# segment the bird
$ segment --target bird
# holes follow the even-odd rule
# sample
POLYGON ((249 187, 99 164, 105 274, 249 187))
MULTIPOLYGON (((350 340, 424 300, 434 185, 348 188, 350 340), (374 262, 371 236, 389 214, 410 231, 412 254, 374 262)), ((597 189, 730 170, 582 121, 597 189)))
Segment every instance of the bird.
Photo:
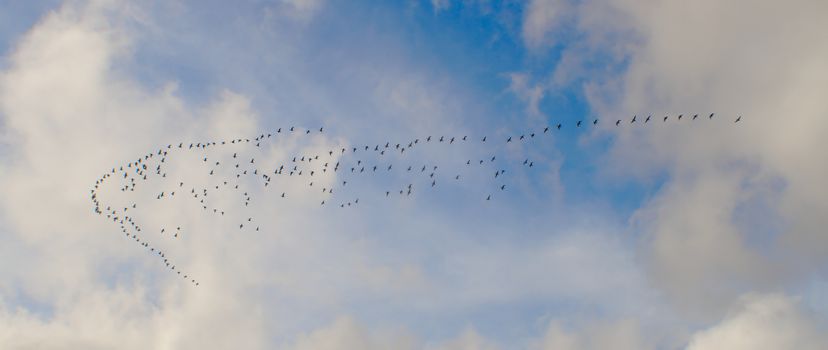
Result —
POLYGON ((636 121, 636 117, 638 116, 634 116, 631 121, 630 123, 634 123, 636 121))
POLYGON ((576 127, 580 127, 582 122, 582 121, 579 120, 578 122, 577 120, 576 127))
POLYGON ((737 117, 737 118, 734 122, 734 123, 738 123, 741 119, 741 116, 737 117))
POLYGON ((615 125, 618 126, 620 124, 621 120, 620 119, 616 121, 615 125))
POLYGON ((712 119, 713 118, 715 113, 711 113, 709 116, 709 119, 712 119))

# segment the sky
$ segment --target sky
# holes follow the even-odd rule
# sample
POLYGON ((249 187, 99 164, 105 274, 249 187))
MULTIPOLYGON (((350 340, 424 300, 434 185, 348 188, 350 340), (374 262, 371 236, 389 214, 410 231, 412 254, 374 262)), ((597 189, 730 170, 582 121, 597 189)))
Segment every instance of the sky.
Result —
MULTIPOLYGON (((773 1, 483 0, 338 1, 334 0, 213 1, 11 0, 0 7, 0 349, 693 349, 828 349, 828 166, 823 135, 828 131, 828 3, 820 0, 773 1), (258 152, 262 160, 282 161, 298 154, 436 135, 467 135, 501 140, 559 124, 566 126, 532 142, 503 144, 496 152, 509 166, 509 190, 483 201, 492 180, 469 174, 467 183, 384 202, 384 180, 357 182, 342 196, 379 192, 347 210, 323 207, 302 183, 284 182, 294 201, 262 200, 249 209, 264 230, 243 233, 188 206, 149 205, 146 226, 182 223, 190 233, 163 248, 202 283, 197 287, 182 281, 93 210, 89 190, 105 171, 165 146, 185 142, 252 137, 288 126, 326 130, 308 139, 286 138, 258 152), (632 116, 671 116, 670 122, 628 124, 632 116), (571 127, 577 121, 597 120, 598 126, 571 127), (519 165, 525 157, 538 165, 530 171, 519 165)), ((408 159, 443 163, 480 156, 490 150, 460 146, 449 151, 426 147, 408 159)), ((187 180, 207 178, 185 163, 170 165, 187 180)), ((322 177, 320 184, 335 184, 343 175, 322 177)))

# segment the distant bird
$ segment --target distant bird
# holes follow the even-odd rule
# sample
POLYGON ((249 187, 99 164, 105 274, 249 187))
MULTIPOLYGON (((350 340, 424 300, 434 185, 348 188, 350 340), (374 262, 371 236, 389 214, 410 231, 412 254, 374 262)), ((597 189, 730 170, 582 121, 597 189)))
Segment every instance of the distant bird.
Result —
POLYGON ((638 116, 634 116, 631 121, 630 123, 634 123, 636 121, 636 117, 638 116))
POLYGON ((668 116, 666 116, 663 118, 663 122, 666 122, 668 118, 668 116))
POLYGON ((618 126, 620 124, 621 120, 620 119, 616 121, 615 125, 618 126))
POLYGON ((582 122, 582 121, 579 120, 578 122, 577 120, 576 127, 580 127, 582 122))
POLYGON ((651 118, 651 116, 649 116, 645 119, 645 123, 649 122, 649 121, 651 118))
POLYGON ((738 123, 741 119, 741 116, 737 117, 737 118, 734 122, 734 123, 738 123))
POLYGON ((712 119, 713 118, 715 113, 711 113, 709 116, 709 119, 712 119))

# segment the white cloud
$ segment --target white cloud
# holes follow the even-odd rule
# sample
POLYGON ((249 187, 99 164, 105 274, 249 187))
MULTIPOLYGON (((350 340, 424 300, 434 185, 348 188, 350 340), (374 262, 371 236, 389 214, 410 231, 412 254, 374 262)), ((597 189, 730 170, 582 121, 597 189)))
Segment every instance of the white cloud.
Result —
MULTIPOLYGON (((739 1, 735 2, 702 1, 690 4, 668 3, 654 4, 615 0, 587 1, 569 9, 579 42, 565 48, 552 82, 565 83, 574 75, 592 81, 583 87, 594 110, 609 118, 627 119, 636 114, 671 115, 672 123, 620 129, 603 170, 607 178, 650 182, 665 171, 670 178, 633 218, 634 227, 645 233, 641 252, 656 282, 670 294, 681 309, 708 320, 744 292, 795 283, 828 259, 828 251, 820 228, 828 224, 820 213, 828 209, 827 195, 821 179, 828 177, 828 163, 809 151, 820 148, 821 136, 828 128, 825 116, 828 105, 817 93, 828 88, 828 72, 817 63, 828 59, 828 46, 822 34, 826 26, 818 14, 826 12, 826 3, 817 1, 789 3, 739 1), (621 73, 608 70, 595 56, 614 64, 625 61, 621 73), (686 117, 700 113, 701 120, 691 121, 686 117), (706 117, 711 111, 718 116, 711 122, 706 117), (732 123, 739 114, 745 116, 739 124, 732 123), (685 116, 681 122, 674 121, 679 112, 685 116)), ((561 22, 552 15, 561 11, 530 11, 534 8, 551 7, 554 3, 538 1, 529 4, 524 29, 527 45, 552 45, 541 40, 561 22)))
MULTIPOLYGON (((334 313, 348 315, 352 304, 381 301, 381 306, 418 314, 446 309, 458 314, 456 305, 481 305, 493 300, 510 302, 528 294, 534 297, 559 293, 557 284, 539 282, 536 275, 548 272, 540 267, 505 280, 513 285, 492 285, 487 263, 521 269, 514 261, 541 264, 552 261, 566 267, 581 262, 599 262, 606 256, 622 265, 623 273, 636 274, 625 256, 612 255, 618 247, 608 244, 595 253, 581 241, 567 242, 565 251, 556 251, 551 245, 538 249, 514 246, 495 253, 490 247, 475 245, 477 230, 421 218, 429 208, 415 207, 396 218, 418 233, 419 224, 429 228, 426 235, 392 236, 392 244, 362 232, 373 212, 319 221, 300 204, 311 201, 312 195, 298 192, 294 207, 266 202, 251 211, 273 230, 269 235, 229 235, 229 224, 203 218, 198 210, 158 204, 147 205, 146 226, 160 226, 171 219, 191 229, 181 243, 158 239, 152 243, 164 248, 175 261, 202 282, 202 288, 192 288, 161 268, 159 261, 122 237, 116 227, 93 214, 88 192, 94 180, 108 168, 167 144, 188 140, 209 140, 254 134, 263 122, 248 96, 225 89, 203 103, 193 104, 180 97, 177 82, 166 82, 157 87, 144 86, 125 66, 137 49, 117 3, 86 5, 71 2, 43 18, 9 53, 9 64, 0 77, 0 102, 4 126, 3 143, 10 153, 2 159, 2 207, 4 231, 0 238, 3 255, 0 312, 0 347, 71 348, 266 348, 275 342, 303 347, 320 347, 346 340, 383 348, 412 338, 404 330, 387 333, 367 328, 345 317, 329 327, 310 332, 318 319, 334 313), (454 258, 428 259, 431 255, 478 258, 478 265, 454 258), (396 241, 416 241, 422 252, 396 241), (451 274, 439 273, 444 266, 451 274)), ((430 91, 426 79, 385 79, 375 93, 389 101, 382 108, 403 114, 399 123, 411 126, 414 133, 435 127, 441 117, 457 111, 448 98, 430 91)), ((288 138, 276 146, 260 150, 263 159, 276 160, 300 151, 317 152, 346 142, 321 136, 303 142, 288 138)), ((599 297, 602 284, 573 278, 574 288, 556 295, 599 297)), ((483 346, 491 342, 475 332, 465 331, 445 346, 483 346)), ((185 160, 170 165, 170 171, 197 182, 205 178, 185 160)), ((456 132, 461 126, 449 123, 443 130, 456 132)), ((137 196, 153 196, 149 186, 137 196)), ((107 192, 113 201, 128 198, 107 192)), ((617 279, 608 283, 630 287, 617 279)), ((556 272, 562 280, 568 275, 562 270, 556 272)), ((209 155, 221 157, 223 150, 209 155)))
POLYGON ((509 90, 513 93, 526 104, 526 111, 530 118, 536 121, 542 120, 544 116, 540 110, 539 105, 546 92, 546 87, 542 84, 531 84, 529 75, 522 73, 512 73, 508 75, 510 81, 509 90))
POLYGON ((649 250, 657 278, 670 292, 681 296, 688 305, 709 305, 715 310, 746 290, 782 283, 794 276, 802 276, 828 258, 824 236, 819 233, 826 219, 817 213, 828 209, 828 194, 820 179, 828 177, 828 162, 805 155, 821 143, 819 133, 828 129, 828 121, 821 117, 828 109, 828 104, 812 92, 828 89, 828 72, 814 64, 828 58, 828 46, 814 28, 825 27, 817 13, 827 10, 825 3, 802 1, 799 6, 769 2, 724 3, 712 1, 692 5, 666 4, 653 8, 627 6, 636 31, 646 38, 633 54, 625 82, 623 102, 615 108, 619 111, 678 114, 717 112, 717 119, 676 122, 665 128, 652 127, 620 138, 617 161, 669 169, 672 179, 642 213, 659 212, 642 223, 651 236, 649 250), (737 115, 745 115, 740 125, 733 123, 737 115), (774 224, 779 232, 768 236, 762 232, 773 231, 774 224), (764 213, 748 209, 766 206, 764 213), (794 21, 776 21, 780 18, 798 18, 794 21), (754 9, 746 14, 745 7, 754 9), (709 293, 723 293, 712 297, 709 293))
POLYGON ((654 349, 654 337, 645 339, 637 322, 631 319, 623 319, 612 322, 597 320, 587 324, 578 329, 568 329, 559 321, 554 321, 550 323, 542 339, 535 341, 529 348, 540 350, 566 350, 617 349, 621 350, 646 349, 654 349))
POLYGON ((531 49, 535 49, 550 45, 559 42, 550 36, 556 29, 561 28, 572 13, 570 4, 565 0, 533 0, 528 3, 524 10, 524 17, 522 27, 522 35, 525 45, 531 49))
MULTIPOLYGON (((387 348, 389 344, 417 348, 422 343, 396 322, 379 331, 346 316, 312 332, 319 318, 350 313, 349 303, 381 300, 380 307, 399 308, 414 314, 463 309, 528 300, 560 300, 595 307, 615 321, 568 325, 552 322, 537 346, 584 349, 606 347, 648 348, 652 342, 641 335, 664 316, 660 298, 639 270, 639 258, 645 257, 656 281, 684 310, 698 308, 710 319, 747 289, 773 289, 807 271, 825 258, 824 222, 826 162, 811 153, 821 145, 826 106, 818 94, 825 89, 825 46, 820 44, 819 2, 800 9, 762 6, 750 17, 731 5, 708 2, 691 9, 668 4, 652 8, 620 1, 591 2, 579 7, 581 30, 603 22, 602 37, 614 26, 637 34, 610 51, 631 56, 630 70, 615 87, 624 87, 620 100, 594 101, 608 113, 712 108, 722 115, 745 114, 738 129, 727 123, 620 134, 610 173, 644 180, 665 167, 674 176, 635 217, 634 224, 646 233, 640 257, 630 256, 628 244, 612 239, 615 229, 600 227, 589 233, 552 228, 548 238, 510 246, 508 238, 483 240, 477 234, 502 229, 506 235, 522 233, 523 226, 483 228, 446 223, 422 206, 387 220, 411 224, 387 240, 421 244, 415 248, 388 244, 379 237, 364 234, 370 212, 326 223, 298 210, 268 203, 257 209, 277 231, 271 236, 228 237, 223 227, 187 211, 160 212, 156 220, 177 215, 202 234, 170 250, 211 288, 191 289, 157 269, 157 263, 112 232, 112 226, 92 215, 87 190, 101 170, 174 140, 220 138, 255 132, 263 121, 249 96, 225 90, 204 104, 192 105, 178 96, 175 82, 149 89, 121 68, 121 59, 132 55, 131 38, 107 12, 112 3, 93 6, 68 5, 42 19, 16 46, 0 79, 5 154, 1 164, 3 224, 0 294, 0 343, 7 347, 66 348, 191 348, 268 348, 274 339, 299 348, 336 348, 350 344, 365 348, 387 348), (801 19, 794 26, 755 36, 776 12, 801 19), (784 223, 783 235, 768 234, 761 226, 776 219, 784 223), (644 322, 625 318, 645 308, 644 322), (606 14, 624 12, 621 20, 606 14)), ((442 120, 463 110, 433 88, 431 80, 402 75, 371 81, 382 111, 400 116, 398 122, 416 132, 442 127, 453 132, 463 127, 442 120)), ((572 10, 558 2, 534 2, 527 13, 524 37, 529 47, 548 45, 562 12, 572 10)), ((261 153, 274 161, 300 149, 319 151, 346 142, 320 137, 304 143, 290 139, 261 153)), ((746 311, 695 337, 691 346, 732 338, 719 335, 732 328, 764 326, 749 320, 756 311, 746 311)), ((494 342, 470 328, 439 346, 454 349, 495 347, 494 342)), ((513 88, 525 97, 532 113, 545 90, 523 76, 513 76, 513 88)), ((785 334, 809 335, 813 330, 804 322, 790 322, 785 334)), ((319 2, 289 4, 298 11, 319 12, 319 2)), ((774 310, 788 310, 785 303, 761 302, 774 310)), ((782 320, 800 320, 801 313, 791 312, 782 320)), ((575 52, 569 62, 591 50, 575 52)), ((606 36, 590 45, 603 46, 606 36)), ((391 76, 377 69, 375 77, 391 76)))
POLYGON ((291 348, 297 350, 335 350, 362 349, 366 350, 397 349, 414 349, 418 348, 416 339, 404 331, 372 331, 359 324, 350 317, 339 317, 328 327, 316 330, 306 335, 300 335, 295 343, 291 348))
POLYGON ((694 350, 733 349, 731 350, 752 349, 759 350, 766 349, 823 349, 828 347, 828 338, 822 329, 818 328, 810 317, 802 311, 798 302, 782 295, 752 295, 742 299, 740 307, 718 324, 710 328, 694 334, 687 349, 694 350))

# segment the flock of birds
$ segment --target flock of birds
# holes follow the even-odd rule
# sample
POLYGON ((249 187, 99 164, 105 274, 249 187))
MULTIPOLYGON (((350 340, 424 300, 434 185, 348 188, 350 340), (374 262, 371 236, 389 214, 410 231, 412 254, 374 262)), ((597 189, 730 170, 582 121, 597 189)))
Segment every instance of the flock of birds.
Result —
MULTIPOLYGON (((164 239, 175 240, 185 233, 181 224, 147 227, 139 221, 138 214, 147 203, 139 203, 135 198, 115 204, 110 202, 104 203, 101 198, 110 194, 102 189, 117 190, 125 194, 133 193, 140 186, 153 184, 161 179, 163 189, 151 188, 154 200, 161 201, 182 197, 187 198, 203 212, 222 218, 229 218, 233 207, 225 208, 209 200, 223 193, 238 196, 239 208, 244 209, 253 202, 254 196, 271 192, 276 199, 289 199, 293 193, 272 185, 275 179, 291 179, 302 188, 322 196, 319 205, 346 208, 358 205, 361 199, 357 196, 335 202, 334 194, 347 193, 348 185, 360 179, 371 178, 378 173, 393 174, 407 180, 395 186, 377 189, 380 197, 410 197, 416 189, 437 189, 439 182, 459 182, 467 176, 475 175, 487 177, 496 182, 492 189, 480 197, 489 202, 496 192, 507 190, 506 173, 516 168, 505 165, 510 162, 526 169, 535 168, 535 160, 526 158, 515 160, 497 153, 484 151, 474 158, 466 158, 455 162, 456 169, 449 168, 445 176, 436 162, 418 161, 417 157, 405 158, 417 149, 429 145, 446 147, 462 144, 474 144, 472 149, 481 149, 480 145, 501 146, 529 141, 563 128, 563 122, 532 132, 503 138, 458 136, 428 136, 401 142, 385 142, 367 145, 331 148, 311 154, 299 154, 274 161, 263 153, 264 146, 280 137, 298 137, 323 133, 324 129, 279 128, 273 132, 260 134, 252 139, 246 138, 204 142, 170 144, 123 164, 112 168, 98 178, 90 192, 95 213, 118 225, 122 234, 160 259, 170 271, 196 286, 201 285, 197 279, 177 266, 157 242, 164 239), (168 173, 171 158, 179 155, 200 164, 177 168, 178 172, 168 173), (193 178, 186 178, 188 171, 197 171, 193 178)), ((245 215, 236 219, 239 230, 260 231, 261 227, 252 216, 245 215)), ((599 119, 574 122, 576 129, 587 125, 598 126, 599 119)), ((634 116, 625 123, 650 123, 653 117, 641 118, 634 116)), ((691 116, 677 115, 674 120, 697 120, 699 115, 695 114, 691 116)), ((625 121, 618 119, 613 121, 617 128, 625 121)), ((705 117, 711 121, 716 115, 712 113, 705 117)), ((667 122, 671 118, 665 115, 660 122, 667 122)), ((380 180, 368 187, 377 188, 380 180)), ((740 115, 733 122, 741 122, 740 115)), ((448 154, 444 149, 438 154, 448 154)))

